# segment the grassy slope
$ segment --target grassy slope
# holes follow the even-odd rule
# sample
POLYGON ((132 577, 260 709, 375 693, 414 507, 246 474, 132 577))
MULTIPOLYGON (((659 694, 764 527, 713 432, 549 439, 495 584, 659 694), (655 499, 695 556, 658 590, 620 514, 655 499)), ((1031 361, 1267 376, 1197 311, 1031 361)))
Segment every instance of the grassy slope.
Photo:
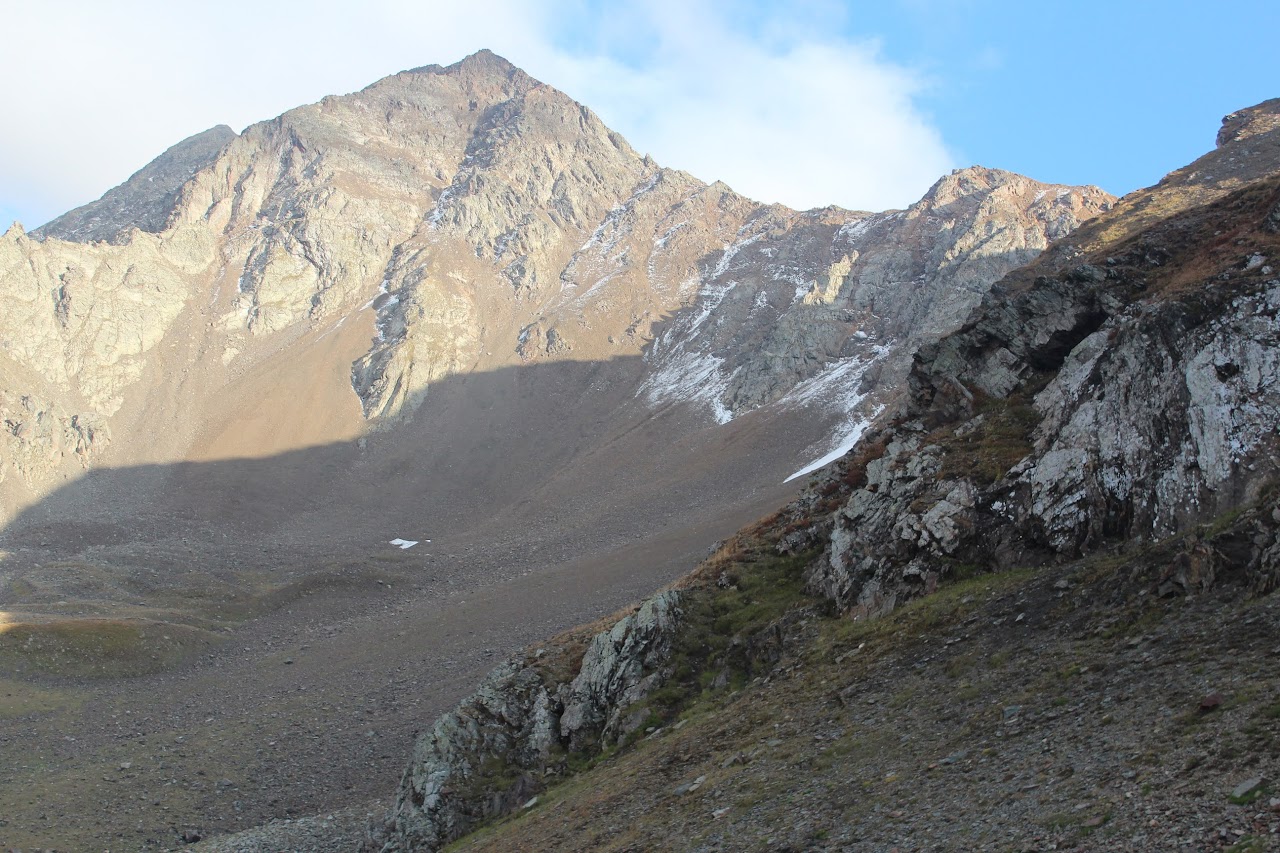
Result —
MULTIPOLYGON (((1164 849, 1191 839, 1198 849, 1224 849, 1239 843, 1273 844, 1280 819, 1263 801, 1236 805, 1228 795, 1237 784, 1258 773, 1277 780, 1280 751, 1280 596, 1250 597, 1246 578, 1227 573, 1211 593, 1194 598, 1162 599, 1150 594, 1166 564, 1195 540, 1175 540, 1139 552, 1096 557, 1070 566, 987 575, 953 583, 879 621, 858 623, 826 614, 799 591, 800 560, 777 560, 758 537, 738 542, 691 581, 695 604, 681 642, 680 680, 654 698, 653 732, 630 748, 609 754, 540 797, 536 805, 454 844, 456 850, 617 850, 954 849, 1032 850, 1054 845, 1087 849, 1164 849), (1217 691, 1221 706, 1201 712, 1201 700, 1217 691), (716 586, 720 573, 737 581, 737 589, 716 586)), ((1219 537, 1241 528, 1237 518, 1224 520, 1219 537)))
MULTIPOLYGON (((1276 812, 1230 801, 1226 794, 1253 774, 1276 780, 1280 762, 1280 673, 1272 663, 1280 647, 1274 577, 1217 576, 1198 579, 1207 593, 1173 602, 1156 594, 1173 564, 1196 565, 1208 542, 1238 556, 1245 517, 1277 511, 1272 496, 1263 508, 1230 514, 1189 537, 1127 552, 1100 553, 1069 566, 971 577, 959 570, 942 590, 871 624, 840 619, 803 592, 802 571, 811 554, 777 558, 774 543, 838 507, 883 446, 872 436, 817 487, 807 511, 795 506, 739 536, 690 578, 674 680, 651 698, 645 740, 587 763, 587 772, 553 789, 532 809, 458 843, 458 849, 919 849, 960 844, 1015 850, 1078 845, 1093 849, 1157 849, 1189 842, 1201 849, 1271 849, 1279 825, 1276 812), (1224 702, 1202 713, 1199 703, 1217 692, 1224 702)), ((1157 224, 1098 238, 1091 261, 1143 267, 1132 275, 1147 297, 1197 300, 1200 288, 1253 287, 1252 276, 1239 281, 1240 257, 1275 254, 1276 238, 1268 220, 1280 183, 1270 178, 1192 211, 1173 204, 1157 224)), ((1038 415, 1028 402, 1047 377, 1035 375, 1008 400, 975 400, 976 430, 942 424, 928 438, 945 449, 943 474, 990 484, 1029 451, 1038 415)), ((1033 265, 1008 284, 1046 271, 1033 265)))

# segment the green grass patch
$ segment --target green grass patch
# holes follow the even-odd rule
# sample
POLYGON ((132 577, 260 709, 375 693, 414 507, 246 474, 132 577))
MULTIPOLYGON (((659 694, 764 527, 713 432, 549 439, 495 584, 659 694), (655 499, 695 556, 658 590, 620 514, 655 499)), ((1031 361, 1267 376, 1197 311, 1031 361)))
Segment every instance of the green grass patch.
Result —
POLYGON ((39 591, 37 587, 24 578, 16 578, 9 583, 5 590, 8 600, 18 602, 37 594, 39 591))
POLYGON ((929 437, 945 449, 940 474, 941 479, 967 478, 981 484, 991 484, 1003 478, 1011 468, 1032 451, 1032 436, 1042 417, 1029 400, 1016 395, 1007 399, 986 397, 978 399, 976 407, 980 420, 962 435, 958 435, 954 427, 947 427, 945 432, 929 437))
POLYGON ((943 666, 943 671, 948 677, 957 678, 969 672, 978 664, 979 656, 975 650, 967 653, 960 654, 945 662, 943 666))
POLYGON ((105 619, 70 619, 61 621, 17 623, 0 634, 0 673, 12 675, 35 674, 98 678, 111 678, 145 675, 171 668, 221 642, 217 635, 192 627, 166 623, 105 619))
POLYGON ((70 690, 43 686, 0 677, 0 719, 11 719, 25 716, 79 707, 84 701, 84 697, 70 690))
POLYGON ((1212 520, 1209 524, 1200 527, 1199 534, 1202 538, 1210 539, 1225 532, 1233 526, 1243 513, 1249 510, 1251 506, 1241 506, 1226 512, 1212 520))
POLYGON ((830 651, 853 647, 862 642, 918 638, 935 631, 959 624, 982 604, 981 600, 1016 589, 1030 580, 1038 572, 1034 567, 989 574, 944 584, 936 592, 911 600, 883 617, 856 621, 845 619, 833 620, 827 625, 830 651))
POLYGON ((759 634, 793 609, 818 604, 804 592, 804 571, 813 558, 813 553, 785 556, 775 555, 766 543, 755 543, 736 552, 732 560, 720 564, 716 582, 685 588, 681 601, 682 619, 671 657, 672 678, 649 697, 649 704, 666 719, 695 700, 716 692, 711 686, 717 674, 727 671, 729 678, 724 691, 739 689, 765 665, 756 656, 763 645, 759 634))
POLYGON ((1256 714, 1259 718, 1270 720, 1280 720, 1280 700, 1259 708, 1256 714))

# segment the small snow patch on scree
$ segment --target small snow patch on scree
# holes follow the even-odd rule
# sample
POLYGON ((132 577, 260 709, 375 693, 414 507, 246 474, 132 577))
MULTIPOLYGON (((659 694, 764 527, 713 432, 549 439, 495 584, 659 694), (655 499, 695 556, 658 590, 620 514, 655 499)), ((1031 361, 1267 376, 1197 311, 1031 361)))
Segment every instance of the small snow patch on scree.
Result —
POLYGON ((817 470, 842 457, 856 445, 867 428, 871 424, 866 419, 853 424, 849 432, 839 439, 836 448, 820 458, 812 462, 786 478, 783 482, 789 482, 817 470))
MULTIPOLYGON (((396 546, 403 550, 406 550, 419 544, 419 541, 415 540, 408 540, 400 538, 395 538, 388 543, 395 546, 396 546)), ((425 540, 429 543, 432 540, 425 540)))
MULTIPOLYGON (((884 346, 873 346, 869 356, 857 356, 832 362, 816 376, 799 384, 778 402, 784 406, 792 406, 819 403, 832 410, 852 416, 867 395, 859 392, 861 377, 869 368, 887 355, 888 351, 884 346)), ((787 477, 783 482, 789 482, 819 469, 844 455, 855 446, 871 423, 884 407, 879 406, 867 416, 856 418, 837 431, 831 440, 835 446, 829 452, 787 477)))

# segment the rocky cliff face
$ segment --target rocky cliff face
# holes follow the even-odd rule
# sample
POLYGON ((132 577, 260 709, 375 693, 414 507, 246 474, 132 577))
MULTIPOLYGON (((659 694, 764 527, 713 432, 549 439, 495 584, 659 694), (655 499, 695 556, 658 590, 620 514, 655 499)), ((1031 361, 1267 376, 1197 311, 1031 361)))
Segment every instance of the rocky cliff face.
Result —
MULTIPOLYGON (((1115 542, 1161 540, 1256 499, 1276 478, 1277 299, 1280 283, 1269 260, 1279 251, 1277 219, 1280 185, 1274 177, 1230 179, 1186 195, 1175 177, 1144 193, 1148 205, 1122 204, 1082 237, 1111 234, 1088 253, 1060 246, 995 288, 961 331, 921 350, 911 376, 912 400, 847 469, 846 477, 857 487, 834 517, 828 556, 811 573, 813 587, 857 614, 879 614, 931 588, 959 567, 1001 568, 1077 557, 1115 542), (1169 215, 1149 225, 1157 206, 1169 215)), ((1237 127, 1217 155, 1240 174, 1275 175, 1273 106, 1262 105, 1257 135, 1237 127)))
POLYGON ((385 852, 434 850, 457 838, 482 821, 519 809, 544 787, 546 777, 563 773, 566 755, 586 756, 615 744, 644 725, 648 711, 628 719, 628 711, 637 706, 670 675, 668 664, 679 618, 679 593, 667 590, 593 637, 581 659, 567 661, 578 673, 570 678, 541 662, 542 652, 498 666, 475 693, 435 723, 430 732, 419 739, 388 823, 374 834, 366 848, 385 852))
MULTIPOLYGON (((974 310, 960 329, 920 348, 909 371, 907 394, 854 451, 814 479, 800 499, 759 525, 777 552, 816 556, 803 573, 807 591, 853 620, 883 616, 956 576, 1068 561, 1117 548, 1127 548, 1130 576, 1110 578, 1093 568, 1090 582, 1111 589, 1138 582, 1152 599, 1202 594, 1227 574, 1257 595, 1280 588, 1275 489, 1280 470, 1280 282, 1273 261, 1280 249, 1280 164, 1264 153, 1275 130, 1273 105, 1227 117, 1228 136, 1217 154, 1247 178, 1200 184, 1189 197, 1175 176, 1088 226, 1092 252, 1060 244, 974 300, 974 310)), ((561 741, 546 723, 532 764, 524 752, 462 738, 472 752, 462 761, 435 735, 423 741, 404 778, 392 821, 376 841, 387 849, 435 849, 484 817, 513 810, 518 802, 479 816, 454 802, 441 822, 421 794, 422 773, 466 774, 482 754, 538 776, 553 746, 583 754, 653 690, 674 680, 669 651, 693 633, 705 676, 809 622, 813 610, 803 606, 759 631, 730 633, 738 620, 774 606, 756 588, 735 605, 728 594, 700 615, 682 614, 665 593, 640 610, 674 617, 646 619, 642 642, 633 642, 635 615, 595 637, 572 686, 555 705, 545 689, 530 707, 560 713, 561 741), (566 723, 591 723, 587 739, 562 731, 566 723), (409 826, 431 826, 431 832, 412 836, 409 826), (583 694, 585 705, 565 700, 583 694)), ((531 730, 528 711, 502 715, 504 733, 531 730)), ((720 570, 714 588, 737 591, 744 578, 720 570)), ((485 705, 523 702, 523 689, 485 705)), ((694 672, 679 689, 711 683, 694 672)), ((716 578, 714 560, 695 573, 716 578)), ((861 644, 836 658, 836 665, 863 648, 861 644)), ((512 676, 500 668, 488 686, 512 676)), ((534 781, 519 792, 526 798, 538 789, 534 781)), ((930 197, 945 196, 946 181, 930 197)))
POLYGON ((655 369, 646 390, 654 401, 690 394, 692 383, 721 420, 787 396, 843 398, 850 411, 872 384, 857 381, 871 370, 878 383, 891 388, 909 363, 903 358, 919 344, 953 330, 995 279, 1035 257, 1047 244, 1111 205, 1111 198, 1097 189, 1048 186, 1009 173, 975 167, 944 177, 917 204, 902 212, 849 215, 835 209, 798 215, 782 210, 750 219, 698 280, 698 311, 680 314, 661 332, 648 356, 655 369))
POLYGON ((5 495, 5 516, 64 477, 97 464, 109 444, 110 420, 123 407, 125 391, 142 377, 146 365, 184 307, 191 288, 193 267, 175 263, 161 240, 140 232, 127 248, 101 244, 85 246, 53 240, 37 244, 15 227, 0 238, 0 302, 5 306, 0 339, 0 417, 7 428, 0 435, 0 494, 5 495))

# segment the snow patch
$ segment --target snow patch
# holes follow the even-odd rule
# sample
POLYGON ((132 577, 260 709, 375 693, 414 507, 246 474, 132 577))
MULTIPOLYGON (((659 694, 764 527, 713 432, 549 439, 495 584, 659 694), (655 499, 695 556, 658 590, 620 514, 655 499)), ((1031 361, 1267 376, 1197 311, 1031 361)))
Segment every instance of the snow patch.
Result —
POLYGON ((344 315, 332 326, 320 334, 316 339, 318 341, 323 339, 332 333, 335 332, 343 326, 346 320, 349 315, 344 315))
POLYGON ((583 304, 587 303, 592 295, 599 291, 603 287, 611 280, 615 278, 618 274, 616 271, 601 278, 592 285, 588 290, 577 297, 576 302, 583 304))
POLYGON ((874 224, 878 221, 878 217, 874 216, 868 216, 862 219, 851 222, 841 226, 836 235, 837 239, 851 242, 864 235, 870 228, 874 224))
POLYGON ((723 253, 716 266, 707 277, 708 281, 721 277, 727 270, 729 265, 740 251, 763 238, 764 232, 747 238, 741 239, 724 247, 723 253))
POLYGON ((738 284, 737 280, 718 281, 726 272, 733 259, 743 248, 756 242, 765 235, 759 234, 725 246, 723 253, 713 270, 703 279, 703 283, 698 295, 700 303, 698 313, 686 324, 680 324, 682 328, 672 332, 681 331, 686 339, 691 338, 711 316, 727 296, 738 284))
POLYGON ((669 360, 646 380, 639 390, 637 396, 643 395, 648 403, 655 406, 668 401, 700 402, 709 406, 716 423, 725 424, 732 420, 733 414, 722 402, 722 397, 727 388, 732 375, 726 376, 719 371, 724 359, 709 354, 691 353, 681 353, 669 360))
POLYGON ((733 374, 725 375, 721 370, 724 359, 698 350, 695 337, 726 297, 740 283, 735 279, 722 280, 737 254, 744 248, 762 239, 763 233, 742 239, 743 227, 733 242, 726 244, 716 265, 700 278, 692 277, 680 285, 681 296, 698 287, 693 313, 679 315, 667 332, 654 341, 645 359, 658 366, 638 391, 652 406, 666 401, 700 402, 709 406, 716 423, 724 424, 732 420, 733 414, 724 404, 722 398, 728 387, 733 374))
POLYGON ((683 221, 669 228, 663 235, 655 239, 654 244, 655 248, 664 248, 670 239, 680 230, 688 226, 688 221, 683 221))
POLYGON ((380 283, 378 295, 368 301, 360 310, 366 310, 373 307, 379 296, 387 294, 389 291, 389 280, 385 279, 380 283))
POLYGON ((452 187, 448 187, 442 191, 428 220, 430 228, 437 228, 443 217, 446 209, 446 205, 452 196, 452 187))
POLYGON ((842 457, 848 452, 854 448, 872 422, 867 419, 861 419, 854 422, 844 431, 843 435, 838 434, 836 438, 837 445, 833 450, 787 477, 783 482, 789 482, 813 472, 842 457))
POLYGON ((870 355, 860 355, 832 361, 816 375, 798 384, 779 401, 780 405, 796 406, 820 404, 836 410, 847 412, 859 405, 866 396, 857 391, 865 372, 889 353, 889 347, 878 345, 872 347, 870 355))
MULTIPOLYGON (((818 405, 851 416, 868 395, 859 392, 862 377, 869 368, 884 358, 889 352, 888 347, 875 346, 869 356, 856 356, 833 362, 817 375, 799 384, 779 401, 780 406, 818 405)), ((831 438, 832 449, 785 479, 784 484, 821 468, 844 455, 855 446, 875 418, 884 409, 881 405, 867 416, 859 417, 838 429, 831 438)))
POLYGON ((620 231, 607 241, 602 238, 607 228, 616 225, 621 215, 627 210, 634 207, 636 201, 655 187, 660 177, 661 172, 656 172, 624 202, 613 206, 604 219, 578 251, 583 252, 597 246, 602 246, 602 253, 609 253, 626 231, 620 231))

